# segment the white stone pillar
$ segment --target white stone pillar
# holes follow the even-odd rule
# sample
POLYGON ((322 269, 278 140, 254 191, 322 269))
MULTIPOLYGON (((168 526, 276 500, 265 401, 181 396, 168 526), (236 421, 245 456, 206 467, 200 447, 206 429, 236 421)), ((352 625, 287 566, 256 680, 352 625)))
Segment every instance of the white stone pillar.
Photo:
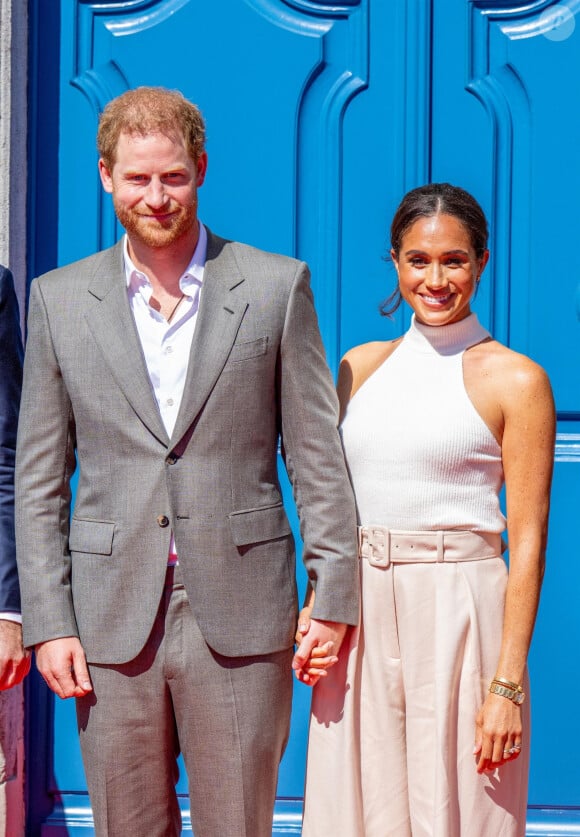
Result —
POLYGON ((26 276, 26 233, 27 161, 27 116, 28 0, 0 0, 0 263, 10 267, 14 276, 20 302, 24 299, 26 276))
MULTIPOLYGON (((26 278, 27 114, 27 0, 0 0, 0 263, 9 266, 13 273, 22 312, 24 308, 26 278)), ((19 686, 9 691, 0 693, 0 837, 21 837, 24 833, 24 783, 23 688, 19 686)))

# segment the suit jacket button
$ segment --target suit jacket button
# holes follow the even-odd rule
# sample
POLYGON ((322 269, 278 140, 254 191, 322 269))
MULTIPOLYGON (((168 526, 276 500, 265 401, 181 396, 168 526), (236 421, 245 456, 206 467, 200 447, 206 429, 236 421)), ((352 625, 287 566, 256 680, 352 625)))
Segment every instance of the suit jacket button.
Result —
POLYGON ((157 518, 157 522, 160 527, 164 528, 168 526, 170 522, 168 517, 165 515, 159 515, 157 518))
POLYGON ((166 463, 169 465, 174 465, 177 461, 178 458, 173 452, 166 457, 166 463))

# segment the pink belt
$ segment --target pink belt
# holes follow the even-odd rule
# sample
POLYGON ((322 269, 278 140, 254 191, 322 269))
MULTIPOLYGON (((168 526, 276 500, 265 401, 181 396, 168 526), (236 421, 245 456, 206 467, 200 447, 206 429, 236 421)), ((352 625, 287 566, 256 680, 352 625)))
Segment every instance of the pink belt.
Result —
POLYGON ((506 548, 500 534, 459 530, 415 531, 396 530, 377 525, 358 527, 359 556, 367 560, 374 566, 385 568, 392 563, 422 562, 433 563, 481 560, 500 556, 506 548))

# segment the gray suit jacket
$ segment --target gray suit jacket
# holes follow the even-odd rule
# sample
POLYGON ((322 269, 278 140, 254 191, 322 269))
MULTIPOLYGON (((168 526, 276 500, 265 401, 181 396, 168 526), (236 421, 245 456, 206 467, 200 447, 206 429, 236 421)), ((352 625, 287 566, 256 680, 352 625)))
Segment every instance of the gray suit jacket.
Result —
POLYGON ((25 645, 31 646, 49 639, 78 634, 90 662, 119 663, 135 658, 147 640, 162 593, 172 528, 192 608, 207 642, 217 652, 231 656, 267 653, 292 646, 297 609, 294 542, 283 506, 277 472, 277 448, 279 436, 299 512, 305 564, 317 590, 315 617, 354 624, 359 616, 355 509, 338 435, 336 399, 319 334, 306 264, 209 235, 207 263, 183 399, 171 440, 162 423, 127 298, 121 244, 36 279, 32 284, 16 474, 18 560, 22 594, 25 645), (79 471, 74 510, 70 511, 71 479, 77 460, 79 471))

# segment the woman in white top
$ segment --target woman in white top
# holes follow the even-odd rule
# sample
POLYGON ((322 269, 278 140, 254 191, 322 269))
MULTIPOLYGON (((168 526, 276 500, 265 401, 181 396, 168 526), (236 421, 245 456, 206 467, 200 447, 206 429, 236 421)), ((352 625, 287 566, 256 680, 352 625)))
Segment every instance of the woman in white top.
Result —
MULTIPOLYGON (((382 308, 390 315, 403 299, 414 311, 410 330, 398 340, 361 345, 348 352, 341 363, 338 388, 341 403, 343 443, 358 506, 362 601, 361 624, 346 637, 338 658, 320 648, 302 679, 314 686, 309 745, 303 837, 523 837, 525 831, 529 738, 526 661, 537 610, 544 565, 555 430, 554 406, 548 378, 539 365, 493 340, 471 312, 471 302, 488 260, 486 219, 478 203, 466 191, 447 184, 433 184, 410 191, 399 206, 391 227, 391 256, 398 274, 398 287, 382 308), (501 534, 507 525, 498 500, 504 481, 509 542, 509 576, 504 558, 501 534)), ((315 591, 309 590, 299 622, 298 642, 306 631, 315 591)))

